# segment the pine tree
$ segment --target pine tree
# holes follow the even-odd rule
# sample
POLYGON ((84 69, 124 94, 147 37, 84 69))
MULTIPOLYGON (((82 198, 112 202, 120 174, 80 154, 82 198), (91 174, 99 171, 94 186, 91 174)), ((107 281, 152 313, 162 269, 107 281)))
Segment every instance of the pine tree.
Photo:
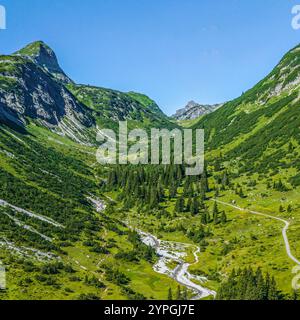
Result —
POLYGON ((168 295, 168 299, 169 301, 173 300, 172 290, 173 289, 169 288, 168 295))
POLYGON ((292 300, 297 301, 298 299, 298 291, 297 290, 293 290, 292 295, 292 300))
POLYGON ((199 212, 199 203, 197 198, 194 198, 192 202, 191 213, 195 215, 197 215, 199 212))
POLYGON ((172 199, 176 197, 177 193, 177 187, 175 183, 173 182, 169 189, 169 198, 172 199))
POLYGON ((229 184, 229 180, 227 172, 225 172, 222 179, 222 185, 224 188, 228 186, 229 184))
POLYGON ((187 301, 188 299, 188 293, 186 288, 184 288, 182 295, 182 300, 183 300, 187 301))
POLYGON ((150 202, 149 200, 150 207, 151 209, 156 208, 158 207, 159 201, 160 200, 159 197, 158 191, 156 187, 154 186, 153 186, 150 191, 150 202))
POLYGON ((219 189, 217 186, 215 193, 215 198, 218 198, 219 196, 219 189))
POLYGON ((107 205, 106 210, 105 208, 106 214, 111 215, 114 211, 114 207, 112 203, 110 201, 107 205))
POLYGON ((207 224, 211 222, 211 217, 209 211, 206 211, 206 218, 207 224))
POLYGON ((186 207, 186 212, 191 212, 192 210, 192 199, 191 196, 188 200, 186 207))
POLYGON ((181 291, 181 290, 180 286, 177 287, 176 300, 182 300, 181 291))
POLYGON ((206 193, 204 189, 201 189, 200 194, 200 201, 203 202, 205 201, 206 197, 206 193))
POLYGON ((184 212, 184 199, 185 198, 181 197, 177 199, 175 207, 175 212, 180 213, 184 212))
POLYGON ((267 296, 267 290, 266 285, 261 268, 258 268, 256 272, 256 277, 257 295, 257 300, 266 300, 267 296))
POLYGON ((207 176, 207 173, 206 168, 201 177, 200 183, 202 191, 203 190, 205 191, 203 192, 208 192, 210 191, 209 184, 207 176))
POLYGON ((293 142, 290 142, 288 148, 288 152, 291 153, 294 151, 294 147, 292 143, 293 142))
POLYGON ((203 212, 205 213, 202 213, 201 218, 201 223, 205 225, 208 224, 207 217, 207 212, 203 212))
POLYGON ((219 290, 217 295, 217 299, 224 300, 278 300, 281 298, 281 294, 277 289, 277 285, 273 277, 271 280, 269 273, 267 274, 265 279, 260 268, 255 272, 250 268, 245 269, 237 271, 233 270, 228 279, 228 280, 222 283, 219 290))
POLYGON ((218 207, 216 202, 214 203, 213 212, 213 218, 214 224, 218 224, 219 222, 219 216, 218 218, 219 212, 218 207))
POLYGON ((242 188, 240 188, 239 192, 238 190, 238 194, 241 198, 245 198, 245 196, 242 188))
POLYGON ((270 285, 268 293, 268 300, 279 300, 277 286, 276 282, 273 276, 270 283, 270 285))
POLYGON ((223 211, 221 215, 221 219, 220 220, 222 224, 225 224, 227 221, 227 217, 225 211, 223 211))

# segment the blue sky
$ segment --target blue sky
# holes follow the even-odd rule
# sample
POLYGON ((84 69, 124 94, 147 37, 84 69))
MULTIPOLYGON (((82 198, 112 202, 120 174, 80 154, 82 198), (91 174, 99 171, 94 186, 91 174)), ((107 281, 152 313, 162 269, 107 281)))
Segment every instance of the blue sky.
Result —
POLYGON ((42 40, 49 44, 57 53, 61 66, 76 82, 112 88, 124 91, 135 91, 145 93, 155 100, 167 114, 172 114, 176 109, 192 99, 202 103, 213 103, 226 101, 236 97, 260 80, 277 64, 283 54, 300 42, 300 31, 293 30, 291 26, 292 15, 291 10, 294 5, 300 4, 300 0, 136 0, 0 0, 0 4, 5 6, 7 11, 7 30, 0 30, 0 53, 8 54, 35 40, 42 40))

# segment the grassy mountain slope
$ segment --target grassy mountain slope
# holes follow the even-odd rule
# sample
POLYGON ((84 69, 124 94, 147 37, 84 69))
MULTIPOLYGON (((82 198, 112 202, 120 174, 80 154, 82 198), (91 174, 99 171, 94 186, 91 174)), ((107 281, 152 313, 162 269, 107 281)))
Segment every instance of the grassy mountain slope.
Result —
POLYGON ((266 173, 282 166, 287 167, 300 167, 297 159, 289 159, 285 157, 290 143, 294 144, 290 153, 295 156, 298 148, 300 119, 299 115, 300 99, 299 93, 300 85, 300 45, 287 54, 267 77, 237 99, 227 103, 223 107, 211 114, 203 117, 192 127, 206 129, 207 149, 213 154, 218 154, 220 149, 227 160, 238 160, 240 171, 262 172, 266 173))
POLYGON ((95 168, 96 150, 92 145, 96 135, 96 124, 100 127, 116 127, 119 120, 128 120, 130 127, 173 126, 153 101, 146 96, 136 93, 123 93, 113 90, 77 85, 68 80, 59 66, 54 52, 42 42, 36 42, 10 56, 0 56, 0 63, 0 245, 1 249, 0 260, 7 268, 7 291, 0 291, 0 299, 81 299, 110 298, 121 299, 166 298, 169 286, 175 290, 176 282, 154 272, 152 266, 156 258, 141 242, 138 236, 128 229, 122 222, 103 213, 97 213, 89 197, 101 196, 98 186, 103 182, 105 167, 95 168), (135 252, 135 259, 124 264, 117 255, 129 251, 135 252))
POLYGON ((221 282, 226 280, 234 269, 253 267, 259 268, 275 277, 280 289, 287 299, 291 299, 294 262, 287 254, 282 235, 283 222, 275 219, 280 218, 290 223, 287 233, 292 253, 298 260, 300 256, 299 228, 300 224, 299 177, 299 129, 300 125, 299 100, 300 75, 299 70, 300 47, 298 46, 286 55, 270 74, 253 88, 234 101, 229 102, 218 110, 201 118, 192 128, 205 128, 207 149, 206 156, 208 190, 203 187, 202 178, 197 177, 189 179, 179 176, 170 179, 168 170, 148 177, 138 190, 135 182, 142 178, 134 178, 134 174, 130 175, 130 182, 124 184, 121 171, 116 171, 116 178, 109 194, 122 201, 130 213, 130 221, 138 228, 155 234, 160 238, 165 240, 195 243, 201 247, 200 261, 189 269, 195 274, 206 275, 209 281, 206 285, 218 291, 221 282), (269 215, 269 217, 252 214, 247 209, 269 215), (215 199, 228 204, 219 203, 216 211, 214 204, 215 199), (153 181, 159 181, 157 186, 152 189, 153 181), (158 204, 153 201, 158 191, 158 204), (242 209, 230 207, 233 203, 242 209), (116 194, 116 187, 121 196, 116 194), (195 198, 199 203, 194 204, 195 198))
MULTIPOLYGON (((295 256, 300 257, 299 229, 300 213, 298 178, 299 134, 299 46, 289 52, 271 74, 244 95, 211 114, 203 117, 193 127, 206 129, 208 153, 206 173, 199 177, 185 178, 182 167, 109 167, 96 165, 94 146, 78 139, 78 129, 90 142, 96 126, 116 128, 118 120, 128 120, 130 127, 174 126, 151 99, 138 93, 122 93, 114 90, 66 83, 50 72, 50 61, 40 64, 35 58, 43 45, 39 43, 30 46, 18 55, 0 57, 0 259, 7 268, 7 291, 0 290, 0 299, 166 299, 170 287, 175 294, 178 284, 168 277, 154 271, 153 266, 158 258, 124 222, 130 221, 131 226, 150 232, 160 239, 187 243, 201 248, 197 264, 193 252, 189 252, 187 259, 192 265, 189 272, 209 278, 203 285, 216 290, 235 268, 258 267, 276 277, 280 289, 290 298, 293 263, 287 256, 282 238, 280 221, 257 216, 221 204, 216 208, 213 199, 218 199, 230 204, 234 201, 240 208, 249 208, 283 218, 291 222, 288 234, 292 251, 295 256), (91 200, 103 199, 108 205, 106 210, 98 213, 91 200), (24 127, 18 131, 12 124, 24 127)), ((176 269, 176 262, 168 266, 176 269)))
POLYGON ((148 128, 153 127, 164 128, 175 127, 159 108, 156 103, 146 96, 138 93, 125 93, 114 90, 96 87, 82 85, 68 84, 68 89, 77 97, 79 101, 93 110, 95 118, 99 127, 105 128, 108 126, 114 128, 119 121, 128 121, 129 127, 132 128, 148 128))
MULTIPOLYGON (((193 127, 205 128, 208 147, 211 150, 224 147, 231 150, 235 148, 237 144, 251 139, 256 139, 263 133, 266 128, 276 122, 284 119, 286 113, 288 113, 292 121, 297 119, 299 108, 300 66, 300 46, 297 46, 286 55, 271 73, 254 87, 237 99, 227 103, 223 107, 211 114, 205 116, 193 127), (292 114, 294 114, 295 119, 293 119, 292 114)), ((294 129, 296 124, 284 121, 282 121, 283 125, 294 129)), ((274 138, 270 136, 268 141, 264 141, 266 145, 274 138)), ((291 130, 292 136, 296 136, 296 132, 291 130)))
POLYGON ((176 283, 166 277, 158 275, 151 269, 156 258, 121 221, 103 213, 97 213, 88 197, 99 196, 108 203, 110 201, 98 192, 106 167, 94 168, 95 150, 87 146, 80 145, 67 138, 50 132, 46 129, 33 125, 27 127, 28 134, 24 135, 2 125, 0 132, 0 176, 1 182, 0 195, 0 260, 7 268, 7 291, 0 290, 0 299, 142 299, 147 298, 166 299, 169 286, 175 291, 176 283), (125 262, 118 258, 118 254, 135 251, 135 260, 125 262), (35 214, 30 216, 20 209, 35 214))

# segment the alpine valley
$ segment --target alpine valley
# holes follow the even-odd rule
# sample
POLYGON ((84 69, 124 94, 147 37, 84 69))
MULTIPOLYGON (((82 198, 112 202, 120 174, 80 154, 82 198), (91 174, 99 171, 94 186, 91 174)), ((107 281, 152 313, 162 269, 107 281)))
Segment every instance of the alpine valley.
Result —
POLYGON ((300 45, 289 51, 267 77, 235 100, 209 108, 200 117, 189 123, 193 129, 205 129, 206 153, 205 172, 200 176, 185 176, 184 165, 101 165, 96 162, 96 131, 106 128, 117 129, 119 121, 127 121, 130 129, 179 128, 184 124, 166 116, 152 99, 140 93, 119 91, 75 83, 60 67, 55 52, 47 45, 39 40, 11 55, 0 55, 0 265, 6 268, 6 288, 0 289, 0 300, 97 300, 101 299, 164 300, 216 299, 223 300, 290 300, 298 298, 295 283, 300 258, 300 45))

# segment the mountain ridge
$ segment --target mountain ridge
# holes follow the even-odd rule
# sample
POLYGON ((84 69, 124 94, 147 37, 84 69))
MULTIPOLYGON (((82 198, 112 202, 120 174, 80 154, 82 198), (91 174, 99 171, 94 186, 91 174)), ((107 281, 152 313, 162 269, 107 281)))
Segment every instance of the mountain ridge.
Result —
POLYGON ((29 44, 23 48, 14 53, 14 55, 28 58, 48 72, 59 81, 63 83, 74 83, 65 73, 61 68, 58 61, 57 57, 55 53, 47 44, 42 41, 36 41, 29 44))
POLYGON ((281 162, 284 157, 283 151, 289 143, 293 143, 298 146, 299 134, 297 129, 300 125, 300 44, 287 53, 267 76, 252 88, 244 93, 239 97, 227 103, 213 113, 203 116, 192 128, 203 128, 206 132, 206 143, 207 147, 212 153, 216 153, 218 149, 222 148, 224 157, 231 159, 240 159, 239 164, 243 171, 250 170, 263 170, 263 165, 270 170, 278 166, 282 166, 281 162), (266 160, 269 155, 269 162, 266 160))
MULTIPOLYGON (((264 212, 290 220, 289 241, 294 254, 298 257, 300 216, 299 193, 300 180, 299 145, 299 50, 290 52, 273 72, 248 92, 199 120, 194 128, 204 128, 206 139, 206 169, 202 176, 184 177, 184 166, 103 166, 96 162, 94 145, 88 144, 96 126, 115 126, 118 120, 127 120, 132 127, 139 126, 170 125, 169 120, 162 114, 153 100, 142 94, 61 82, 41 66, 27 57, 17 56, 0 56, 0 116, 11 118, 28 130, 27 135, 10 128, 0 118, 0 258, 7 267, 7 291, 0 290, 0 299, 150 299, 173 299, 175 291, 180 299, 191 299, 190 285, 183 290, 172 277, 182 267, 190 265, 186 278, 216 291, 235 269, 244 268, 248 279, 250 265, 254 265, 278 279, 279 287, 289 299, 293 263, 286 256, 278 222, 251 214, 247 211, 264 212), (147 232, 161 240, 162 249, 169 255, 174 252, 174 261, 163 262, 159 269, 156 251, 145 245, 135 229, 147 232), (227 209, 225 203, 247 209, 242 213, 233 208, 227 209), (196 248, 182 251, 181 244, 186 248, 196 248), (196 258, 201 250, 201 259, 196 258)), ((261 289, 254 280, 246 295, 253 299, 254 288, 261 289)), ((245 281, 236 282, 238 289, 245 281)))
POLYGON ((93 143, 97 125, 104 126, 108 124, 115 127, 117 120, 128 120, 133 127, 154 125, 161 126, 174 126, 163 113, 154 101, 144 95, 136 93, 124 93, 115 90, 76 84, 67 76, 61 68, 55 53, 48 45, 41 41, 37 41, 30 44, 13 54, 0 57, 0 119, 10 125, 21 127, 26 127, 27 122, 33 120, 59 134, 64 135, 78 142, 87 143, 93 143))
POLYGON ((202 116, 210 113, 213 112, 225 104, 212 104, 214 105, 206 104, 200 104, 192 100, 190 101, 189 101, 185 107, 178 110, 176 112, 172 117, 174 119, 179 121, 186 120, 194 120, 202 116))

